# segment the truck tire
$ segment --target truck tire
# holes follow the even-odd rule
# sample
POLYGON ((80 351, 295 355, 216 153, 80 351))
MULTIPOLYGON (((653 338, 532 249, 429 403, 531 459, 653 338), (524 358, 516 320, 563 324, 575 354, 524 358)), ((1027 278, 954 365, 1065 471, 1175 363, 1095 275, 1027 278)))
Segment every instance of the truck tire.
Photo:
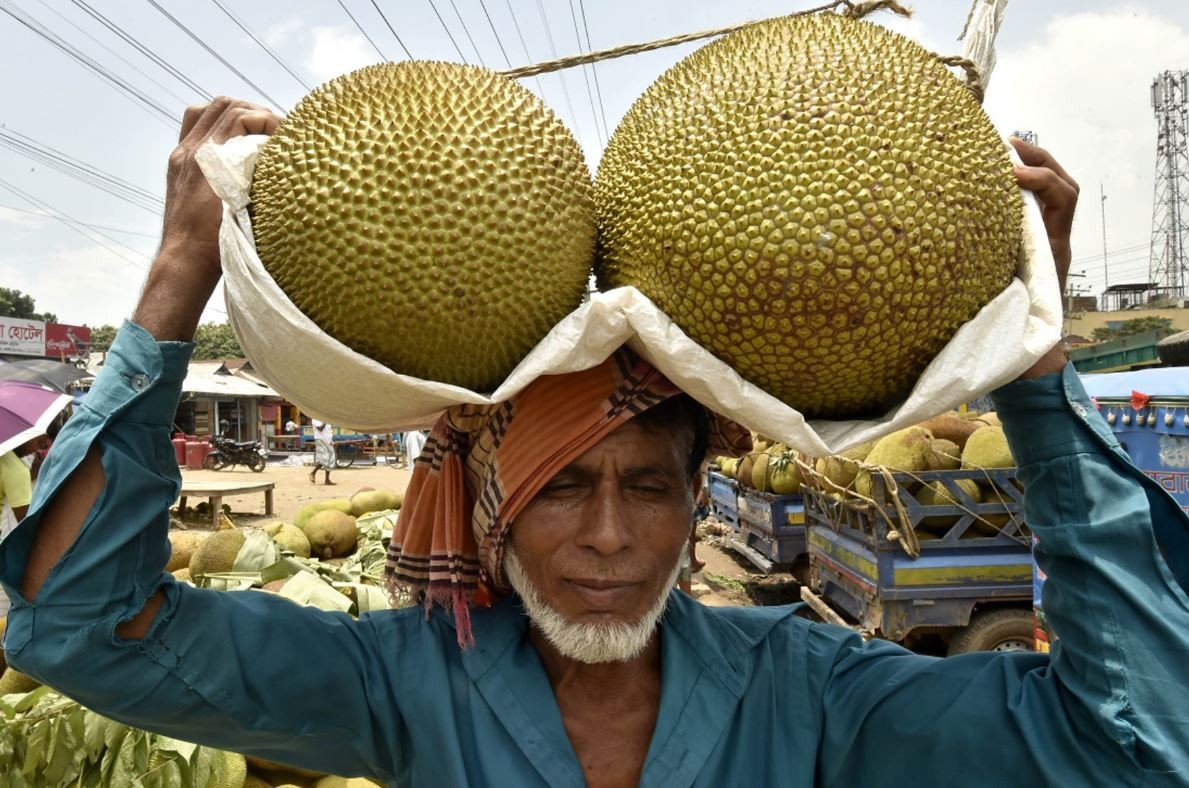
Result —
POLYGON ((957 631, 949 641, 947 656, 980 651, 1013 652, 1030 652, 1034 650, 1034 616, 1030 610, 1018 609, 999 609, 975 613, 968 626, 957 631))

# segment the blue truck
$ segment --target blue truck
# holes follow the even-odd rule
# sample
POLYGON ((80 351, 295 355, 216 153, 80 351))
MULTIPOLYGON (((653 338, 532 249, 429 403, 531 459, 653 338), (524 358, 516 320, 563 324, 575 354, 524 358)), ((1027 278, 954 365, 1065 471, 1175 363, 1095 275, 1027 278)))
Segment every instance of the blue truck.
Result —
MULTIPOLYGON (((1189 511, 1189 367, 1163 367, 1124 372, 1080 375, 1085 389, 1136 467, 1158 482, 1185 510, 1189 511)), ((1041 596, 1045 577, 1037 567, 1034 579, 1034 604, 1036 616, 1036 649, 1047 652, 1053 636, 1045 621, 1041 596)))
POLYGON ((802 495, 779 495, 750 488, 713 469, 708 476, 711 510, 717 519, 733 529, 725 544, 762 571, 770 572, 777 568, 786 569, 804 584, 808 575, 807 530, 804 501, 802 495))
POLYGON ((870 502, 836 495, 815 487, 804 487, 810 577, 801 597, 824 619, 851 627, 868 637, 882 637, 916 648, 954 654, 975 651, 1032 651, 1034 640, 1032 539, 1022 518, 1023 493, 1015 478, 1015 469, 890 473, 888 480, 876 473, 870 502), (954 505, 924 505, 916 492, 930 482, 941 482, 951 495, 954 505), (977 501, 958 482, 971 479, 981 486, 977 501))

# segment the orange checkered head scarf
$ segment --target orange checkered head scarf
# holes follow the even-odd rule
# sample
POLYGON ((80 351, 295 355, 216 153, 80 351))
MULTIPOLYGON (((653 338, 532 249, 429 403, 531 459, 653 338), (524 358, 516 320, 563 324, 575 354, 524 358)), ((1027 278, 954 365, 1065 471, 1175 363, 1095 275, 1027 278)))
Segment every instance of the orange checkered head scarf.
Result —
MULTIPOLYGON (((386 572, 391 593, 405 590, 423 593, 427 612, 434 603, 452 610, 462 646, 473 643, 469 622, 470 605, 490 605, 495 591, 505 591, 501 571, 505 538, 516 517, 551 478, 626 421, 682 392, 656 369, 624 347, 600 365, 577 373, 540 377, 509 401, 490 405, 464 405, 451 408, 437 421, 415 466, 389 549, 386 572)), ((710 413, 710 446, 716 453, 736 455, 751 449, 749 433, 735 423, 710 413)))

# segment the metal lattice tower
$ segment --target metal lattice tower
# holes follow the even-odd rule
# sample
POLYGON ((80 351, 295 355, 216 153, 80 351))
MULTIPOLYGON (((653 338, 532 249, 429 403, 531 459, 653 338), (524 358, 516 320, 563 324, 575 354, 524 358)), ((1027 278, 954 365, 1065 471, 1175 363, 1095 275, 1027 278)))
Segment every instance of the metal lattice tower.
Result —
POLYGON ((1155 296, 1164 298, 1183 297, 1186 293, 1186 279, 1189 268, 1189 71, 1166 71, 1157 76, 1151 87, 1153 109, 1157 120, 1157 157, 1150 259, 1150 281, 1156 285, 1155 296))

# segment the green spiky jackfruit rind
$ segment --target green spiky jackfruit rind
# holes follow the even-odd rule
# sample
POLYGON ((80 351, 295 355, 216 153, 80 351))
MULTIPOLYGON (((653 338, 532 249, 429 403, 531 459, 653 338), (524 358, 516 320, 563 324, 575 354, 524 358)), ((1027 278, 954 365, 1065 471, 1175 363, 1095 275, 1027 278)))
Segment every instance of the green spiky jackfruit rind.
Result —
MULTIPOLYGON (((914 426, 890 434, 878 440, 864 462, 869 465, 882 466, 890 471, 917 472, 927 470, 932 449, 932 436, 925 428, 914 426)), ((861 495, 871 497, 873 490, 872 471, 862 469, 857 475, 855 481, 855 490, 861 495)))
POLYGON ((962 454, 962 468, 969 469, 1011 468, 1016 465, 1003 428, 998 426, 987 426, 980 428, 970 435, 962 454))
POLYGON ((326 509, 313 515, 301 528, 309 542, 311 555, 325 559, 344 556, 352 552, 357 545, 358 533, 355 524, 355 517, 333 509, 326 509))
POLYGON ((282 522, 276 532, 271 535, 275 543, 286 550, 301 558, 309 558, 311 554, 311 545, 303 530, 292 524, 282 522))
POLYGON ((233 571, 235 560, 245 541, 245 533, 239 528, 218 529, 210 533, 195 550, 190 561, 189 568, 192 579, 197 583, 208 573, 215 574, 233 571))
POLYGON ((403 495, 394 491, 380 489, 382 490, 370 490, 358 492, 351 497, 351 514, 357 517, 372 512, 395 509, 399 509, 403 502, 403 495))
POLYGON ((478 66, 421 61, 369 66, 326 83, 302 99, 261 150, 251 189, 252 226, 261 263, 292 302, 327 334, 399 373, 483 391, 493 390, 561 318, 578 306, 585 295, 593 254, 595 225, 591 176, 576 138, 538 98, 516 82, 478 66))
POLYGON ((833 418, 880 415, 900 400, 956 331, 1011 282, 1022 242, 1023 206, 1006 146, 965 85, 925 48, 887 29, 834 14, 818 14, 758 23, 703 47, 665 73, 637 100, 611 138, 599 167, 595 186, 600 234, 596 273, 602 286, 635 285, 696 341, 752 382, 810 417, 833 418))
POLYGON ((351 501, 339 498, 313 502, 306 505, 299 509, 293 523, 300 528, 304 528, 305 523, 315 514, 328 509, 342 512, 346 514, 352 514, 351 501))
POLYGON ((931 451, 927 470, 954 470, 961 467, 961 451, 955 441, 935 437, 931 444, 931 451))

